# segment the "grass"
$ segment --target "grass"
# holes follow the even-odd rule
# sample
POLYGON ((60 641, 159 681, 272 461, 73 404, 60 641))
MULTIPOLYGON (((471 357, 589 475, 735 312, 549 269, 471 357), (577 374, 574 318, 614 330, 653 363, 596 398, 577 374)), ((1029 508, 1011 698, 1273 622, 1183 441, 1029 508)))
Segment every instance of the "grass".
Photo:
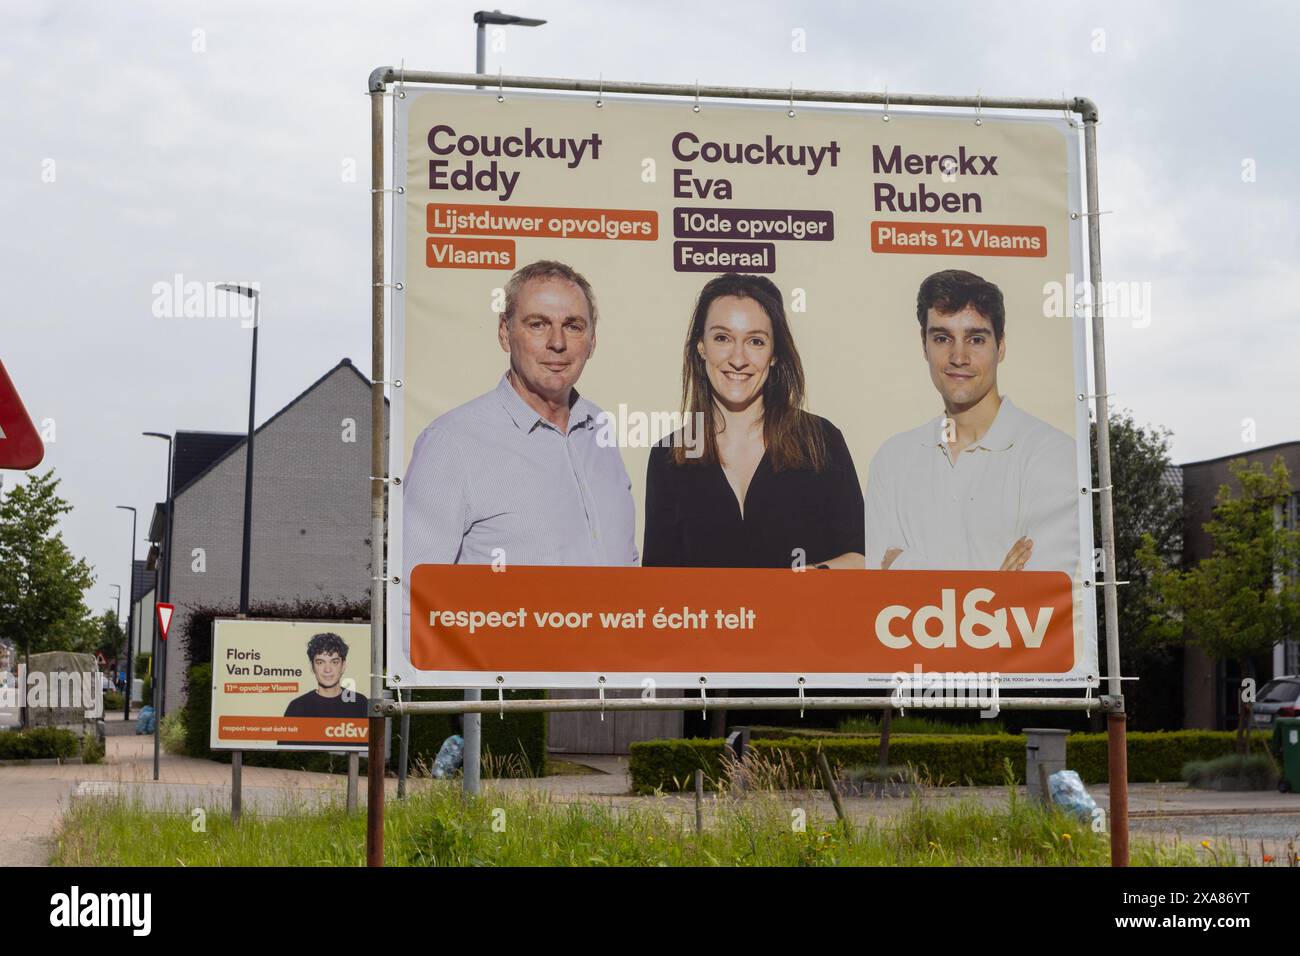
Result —
MULTIPOLYGON (((483 797, 462 797, 457 782, 426 786, 404 800, 386 804, 385 855, 389 866, 837 866, 877 865, 1108 866, 1108 839, 1071 816, 1026 801, 1010 789, 1006 807, 989 808, 971 799, 927 806, 917 797, 899 816, 856 824, 850 834, 834 818, 816 814, 812 794, 751 793, 742 801, 709 798, 706 830, 696 834, 690 802, 661 797, 636 806, 558 802, 539 792, 511 793, 490 790, 483 797)), ((364 864, 365 816, 334 805, 311 811, 284 805, 277 816, 246 813, 238 828, 223 814, 210 810, 199 833, 191 811, 160 812, 142 807, 133 797, 75 799, 55 840, 54 866, 359 866, 364 864)), ((1134 839, 1131 846, 1133 865, 1236 865, 1232 853, 1219 849, 1216 856, 1189 844, 1161 845, 1134 839)))

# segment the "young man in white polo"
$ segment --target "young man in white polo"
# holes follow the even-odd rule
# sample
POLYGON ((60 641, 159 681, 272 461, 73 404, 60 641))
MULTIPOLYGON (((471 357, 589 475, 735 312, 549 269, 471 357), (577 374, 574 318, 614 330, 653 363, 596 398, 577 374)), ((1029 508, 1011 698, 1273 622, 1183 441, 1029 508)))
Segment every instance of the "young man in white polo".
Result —
POLYGON ((1074 576, 1079 561, 1075 442, 1070 436, 1023 411, 998 391, 997 371, 1006 354, 1005 307, 999 287, 968 271, 946 270, 927 277, 919 288, 916 313, 931 379, 943 402, 943 413, 918 428, 893 436, 881 446, 871 463, 866 494, 867 567, 885 569, 1020 570, 1058 570, 1074 576))

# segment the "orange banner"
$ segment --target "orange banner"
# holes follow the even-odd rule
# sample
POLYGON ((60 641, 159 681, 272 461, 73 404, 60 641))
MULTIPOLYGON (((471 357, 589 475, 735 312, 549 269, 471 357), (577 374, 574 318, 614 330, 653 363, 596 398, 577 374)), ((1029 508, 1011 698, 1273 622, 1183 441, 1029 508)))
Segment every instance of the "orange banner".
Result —
POLYGON ((494 269, 514 269, 516 262, 515 244, 512 240, 463 238, 429 238, 426 249, 426 266, 431 268, 494 269))
POLYGON ((1070 577, 1060 572, 882 571, 601 567, 511 567, 500 573, 488 566, 417 565, 411 577, 411 660, 420 670, 512 672, 855 674, 909 672, 917 665, 929 672, 1066 673, 1075 661, 1070 577))
POLYGON ((869 224, 872 251, 878 253, 1043 258, 1047 257, 1047 235, 1045 227, 1040 226, 887 221, 874 221, 869 224))
POLYGON ((434 235, 525 236, 570 239, 599 239, 652 241, 658 238, 658 213, 652 210, 608 209, 593 208, 429 203, 427 207, 427 232, 434 235))
POLYGON ((224 692, 230 694, 271 693, 279 694, 284 693, 298 694, 299 690, 299 683, 287 683, 246 682, 238 683, 226 682, 224 686, 224 692))
POLYGON ((368 734, 368 721, 364 718, 233 716, 221 716, 218 725, 218 740, 253 740, 337 744, 338 749, 366 745, 368 734))

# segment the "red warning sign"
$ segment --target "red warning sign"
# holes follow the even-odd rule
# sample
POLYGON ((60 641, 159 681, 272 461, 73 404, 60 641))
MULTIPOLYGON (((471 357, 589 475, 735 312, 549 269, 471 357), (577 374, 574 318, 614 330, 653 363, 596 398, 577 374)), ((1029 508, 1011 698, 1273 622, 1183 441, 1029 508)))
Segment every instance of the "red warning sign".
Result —
POLYGON ((0 362, 0 468, 22 470, 27 470, 39 465, 44 455, 43 444, 2 362, 0 362))
POLYGON ((169 603, 158 603, 156 606, 161 639, 166 641, 170 625, 174 611, 174 605, 169 603))

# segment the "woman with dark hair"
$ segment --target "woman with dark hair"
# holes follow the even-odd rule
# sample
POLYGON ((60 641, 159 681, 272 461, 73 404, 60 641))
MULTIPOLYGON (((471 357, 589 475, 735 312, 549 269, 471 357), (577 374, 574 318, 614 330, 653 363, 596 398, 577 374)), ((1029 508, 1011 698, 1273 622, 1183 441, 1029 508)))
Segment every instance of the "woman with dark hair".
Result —
POLYGON ((780 290, 766 277, 725 273, 708 282, 700 293, 686 338, 682 374, 683 410, 688 425, 652 449, 647 474, 643 566, 862 568, 865 563, 864 503, 854 464, 842 433, 828 421, 804 410, 805 386, 801 362, 787 321, 780 290))

